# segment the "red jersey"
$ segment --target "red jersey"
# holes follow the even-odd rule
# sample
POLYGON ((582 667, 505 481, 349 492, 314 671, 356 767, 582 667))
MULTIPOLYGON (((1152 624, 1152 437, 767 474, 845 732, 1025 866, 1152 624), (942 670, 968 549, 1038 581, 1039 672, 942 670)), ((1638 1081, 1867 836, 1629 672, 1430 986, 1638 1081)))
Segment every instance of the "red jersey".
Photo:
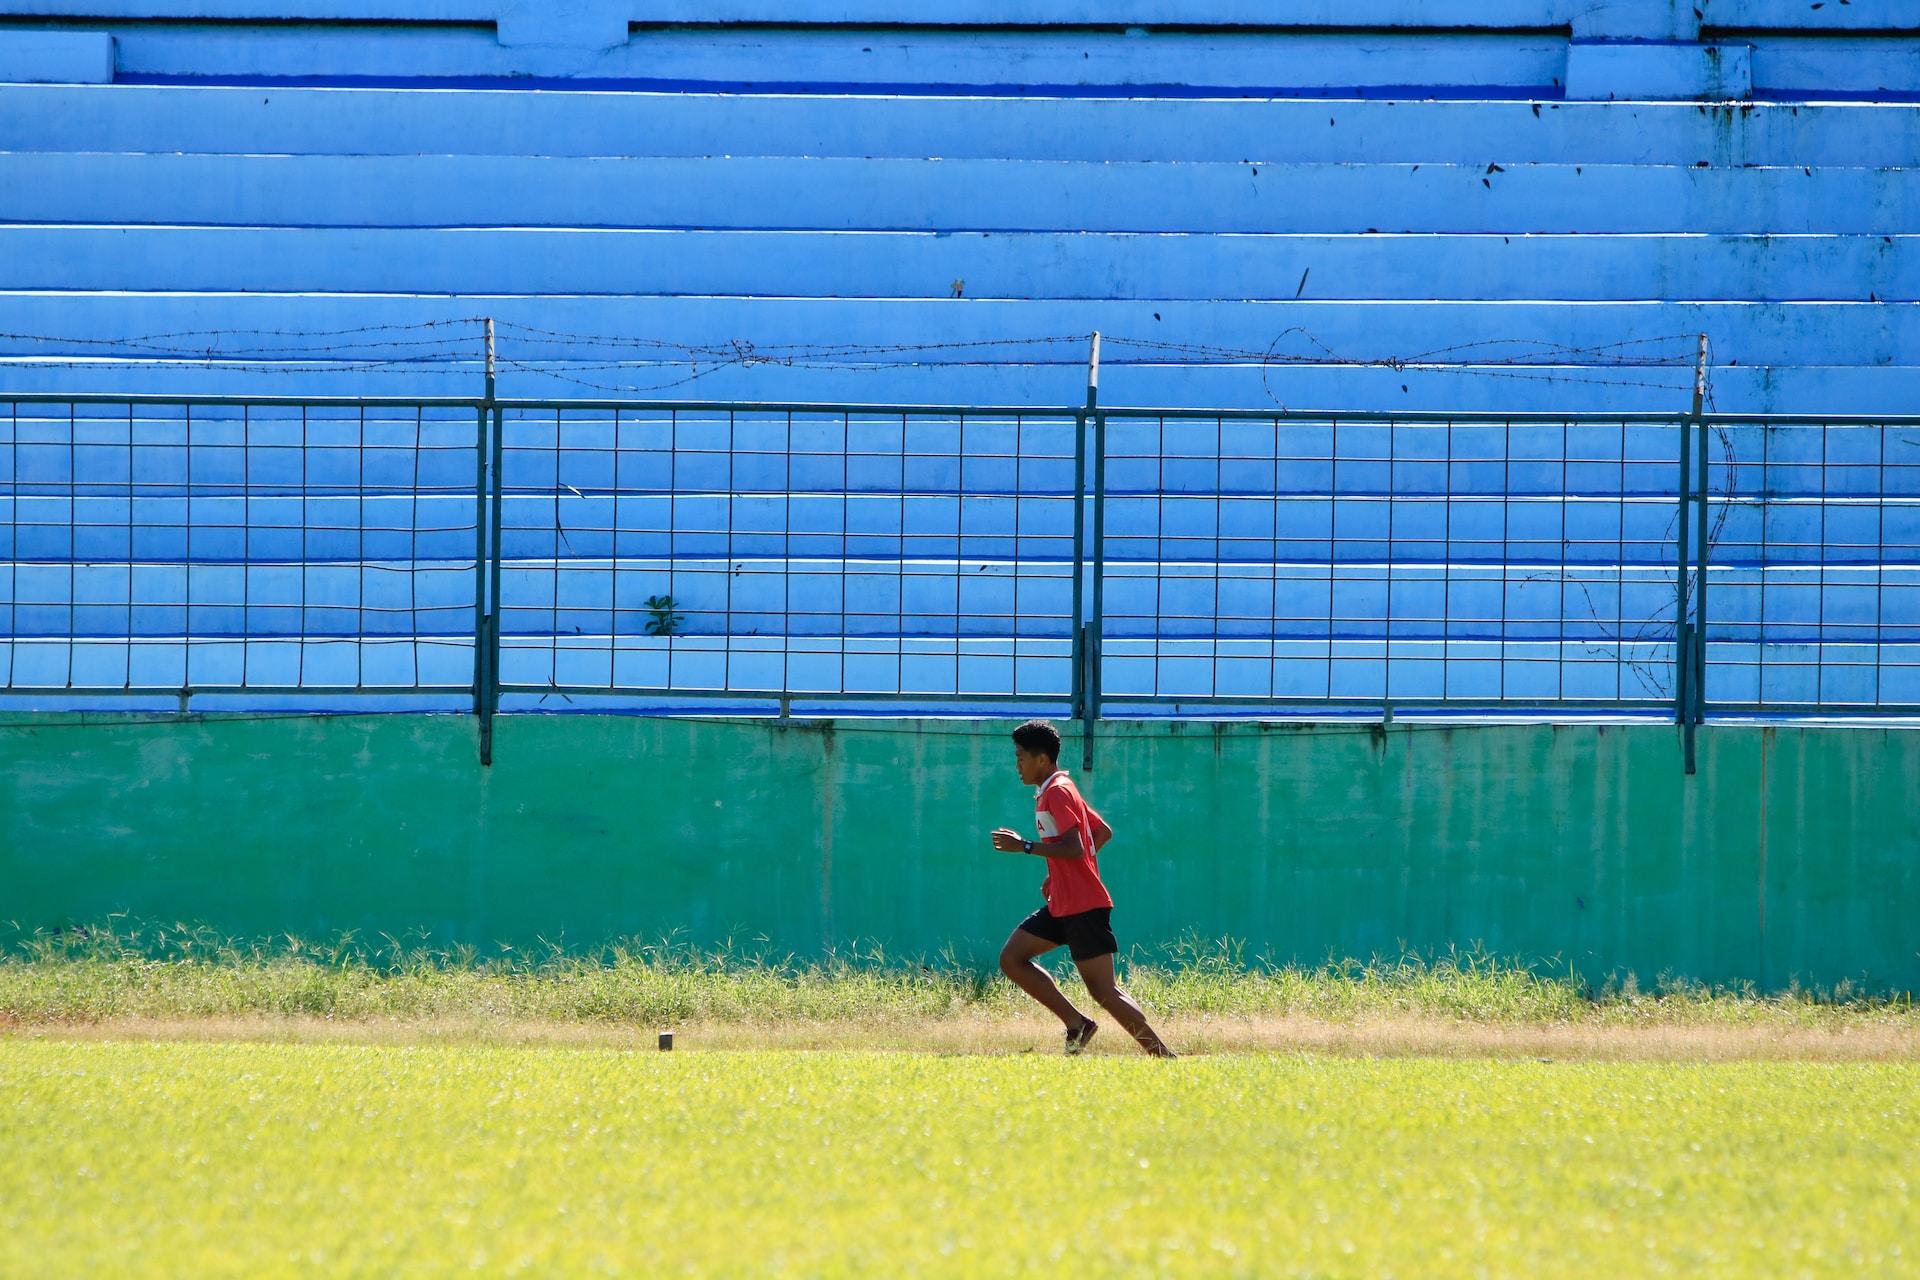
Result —
POLYGON ((1076 859, 1047 858, 1048 875, 1041 888, 1049 912, 1056 917, 1114 906, 1099 876, 1093 831, 1101 822, 1096 812, 1088 805, 1067 773, 1063 769, 1050 776, 1039 788, 1036 797, 1036 824, 1041 840, 1050 840, 1078 829, 1084 854, 1076 859))

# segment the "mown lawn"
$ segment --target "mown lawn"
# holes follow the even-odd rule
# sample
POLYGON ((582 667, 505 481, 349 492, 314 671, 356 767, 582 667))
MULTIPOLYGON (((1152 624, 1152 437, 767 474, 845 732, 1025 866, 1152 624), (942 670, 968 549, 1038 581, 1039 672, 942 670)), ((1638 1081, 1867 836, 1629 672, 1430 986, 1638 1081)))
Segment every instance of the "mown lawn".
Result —
POLYGON ((1920 1176, 1920 1066, 1906 1063, 1553 1063, 1248 1055, 1182 1059, 826 1053, 627 1053, 602 1050, 10 1041, 0 1047, 0 1275, 808 1275, 1751 1276, 1916 1274, 1914 1183, 1920 1176))

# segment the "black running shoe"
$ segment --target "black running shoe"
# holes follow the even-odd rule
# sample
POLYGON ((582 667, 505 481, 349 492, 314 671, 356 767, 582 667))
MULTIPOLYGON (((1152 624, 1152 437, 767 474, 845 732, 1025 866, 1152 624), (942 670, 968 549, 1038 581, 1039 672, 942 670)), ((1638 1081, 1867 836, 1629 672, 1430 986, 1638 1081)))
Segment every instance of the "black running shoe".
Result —
POLYGON ((1098 1029, 1098 1024, 1089 1018, 1077 1029, 1070 1029, 1065 1032, 1065 1053, 1070 1056, 1080 1054, 1091 1042, 1098 1029))

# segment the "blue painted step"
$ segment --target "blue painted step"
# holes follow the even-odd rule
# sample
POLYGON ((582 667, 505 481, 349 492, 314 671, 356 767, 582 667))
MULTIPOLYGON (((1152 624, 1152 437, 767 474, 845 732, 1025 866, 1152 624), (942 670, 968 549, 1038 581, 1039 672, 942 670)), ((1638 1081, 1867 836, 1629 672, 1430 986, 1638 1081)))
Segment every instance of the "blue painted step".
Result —
POLYGON ((1920 300, 1920 260, 1912 236, 1375 236, 1016 233, 719 232, 600 230, 304 229, 0 225, 0 289, 393 293, 698 295, 881 298, 1277 299, 1638 300, 1920 300))
POLYGON ((520 226, 1069 231, 1618 233, 1623 232, 1896 234, 1920 224, 1920 169, 1689 169, 1648 166, 1270 165, 967 161, 561 159, 513 157, 286 157, 14 152, 0 155, 0 221, 311 226, 520 226))
MULTIPOLYGON (((604 35, 579 52, 503 45, 482 24, 319 26, 293 22, 254 26, 237 39, 230 27, 128 24, 115 29, 121 75, 210 78, 247 77, 500 78, 553 75, 656 84, 802 85, 829 92, 892 85, 908 90, 956 86, 1067 87, 1141 86, 1149 93, 1179 87, 1239 91, 1426 85, 1438 76, 1448 85, 1549 94, 1567 80, 1568 41, 1554 32, 1265 33, 1261 32, 1160 33, 1149 39, 1131 38, 1116 27, 1014 31, 978 27, 819 25, 810 27, 713 25, 625 30, 625 15, 616 15, 604 35)), ((551 17, 517 7, 521 22, 552 27, 551 17)))
POLYGON ((122 86, 0 86, 0 150, 389 155, 462 154, 546 156, 778 156, 1292 163, 1525 163, 1899 167, 1920 156, 1920 105, 1303 101, 1297 100, 1010 99, 480 90, 229 88, 122 86))

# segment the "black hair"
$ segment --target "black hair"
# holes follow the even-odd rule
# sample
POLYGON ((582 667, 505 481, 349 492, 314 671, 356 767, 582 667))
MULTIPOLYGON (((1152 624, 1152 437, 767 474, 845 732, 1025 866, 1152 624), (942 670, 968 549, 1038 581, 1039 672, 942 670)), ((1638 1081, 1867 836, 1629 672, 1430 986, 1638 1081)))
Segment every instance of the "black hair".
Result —
POLYGON ((1011 736, 1017 746, 1032 753, 1045 755, 1057 762, 1061 751, 1061 737, 1056 727, 1049 721, 1042 719, 1028 720, 1014 729, 1011 736))

